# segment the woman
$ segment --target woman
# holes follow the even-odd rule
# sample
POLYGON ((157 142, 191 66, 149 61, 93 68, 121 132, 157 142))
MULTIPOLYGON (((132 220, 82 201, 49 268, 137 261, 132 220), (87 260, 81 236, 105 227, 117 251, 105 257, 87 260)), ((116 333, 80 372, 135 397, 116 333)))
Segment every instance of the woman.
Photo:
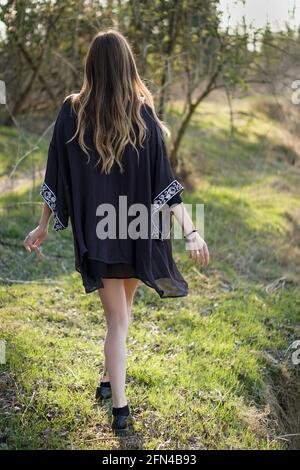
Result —
POLYGON ((37 250, 48 234, 49 215, 54 214, 53 230, 64 230, 71 221, 74 244, 75 268, 80 273, 86 294, 98 290, 106 318, 107 328, 104 350, 105 357, 104 368, 95 396, 102 398, 112 397, 112 428, 117 431, 127 429, 130 412, 125 393, 126 365, 126 340, 131 317, 132 304, 137 287, 143 283, 152 288, 163 298, 186 296, 188 292, 188 285, 177 268, 172 256, 172 247, 169 235, 173 214, 182 228, 186 239, 186 245, 192 259, 204 265, 208 264, 209 256, 206 244, 195 228, 182 201, 180 194, 184 188, 174 177, 164 142, 163 133, 169 133, 168 129, 155 113, 152 95, 140 78, 130 46, 122 34, 112 29, 95 35, 85 59, 83 84, 80 93, 67 96, 58 113, 49 149, 46 171, 40 194, 45 202, 39 224, 23 241, 27 252, 37 250), (169 228, 164 232, 166 221, 169 228))

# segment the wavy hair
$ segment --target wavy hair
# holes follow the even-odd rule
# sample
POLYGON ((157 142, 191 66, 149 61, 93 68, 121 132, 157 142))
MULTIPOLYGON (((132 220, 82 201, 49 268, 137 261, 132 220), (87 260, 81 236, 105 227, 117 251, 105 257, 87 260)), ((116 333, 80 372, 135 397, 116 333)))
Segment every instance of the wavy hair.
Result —
POLYGON ((137 143, 142 147, 147 132, 145 123, 141 115, 141 107, 143 102, 151 108, 154 118, 165 135, 170 135, 170 131, 164 122, 156 115, 153 98, 151 93, 141 79, 138 73, 133 53, 127 40, 123 34, 113 29, 96 34, 90 45, 84 61, 84 74, 82 87, 79 93, 70 95, 72 107, 77 116, 77 128, 75 134, 68 142, 73 140, 77 135, 79 145, 90 162, 90 156, 84 138, 87 127, 91 125, 93 132, 93 142, 99 156, 96 166, 101 167, 101 172, 108 174, 115 161, 123 174, 122 155, 126 145, 131 144, 138 154, 137 143))

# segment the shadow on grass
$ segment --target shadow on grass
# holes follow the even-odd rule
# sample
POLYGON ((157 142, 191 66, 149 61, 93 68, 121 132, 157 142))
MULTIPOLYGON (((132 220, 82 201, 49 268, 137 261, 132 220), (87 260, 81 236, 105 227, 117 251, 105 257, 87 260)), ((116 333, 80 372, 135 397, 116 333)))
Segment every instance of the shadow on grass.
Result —
MULTIPOLYGON (((41 376, 39 380, 31 384, 30 389, 22 383, 22 378, 29 374, 37 359, 28 357, 26 350, 18 341, 18 337, 7 334, 6 338, 8 354, 7 363, 0 366, 0 449, 5 450, 66 450, 74 449, 74 443, 90 449, 88 441, 92 441, 91 448, 107 449, 138 450, 143 449, 144 442, 142 433, 136 431, 134 420, 127 434, 116 435, 111 431, 112 409, 111 400, 93 401, 89 414, 85 415, 85 406, 81 406, 80 391, 78 386, 69 384, 70 394, 74 394, 74 386, 78 396, 74 411, 71 404, 68 412, 51 396, 53 385, 50 377, 45 383, 45 377, 41 376), (44 396, 40 397, 40 386, 47 389, 48 398, 44 396), (99 421, 92 415, 98 410, 99 421)), ((87 385, 89 389, 85 395, 84 401, 90 393, 89 401, 91 401, 94 393, 87 385)), ((70 403, 74 400, 75 396, 70 396, 70 403)))
POLYGON ((205 238, 210 249, 211 257, 211 263, 207 271, 213 270, 216 265, 220 264, 234 276, 260 283, 266 283, 279 277, 285 272, 294 272, 300 274, 297 268, 298 257, 288 253, 291 249, 289 233, 275 232, 271 213, 269 223, 267 218, 263 218, 260 208, 253 207, 251 203, 235 194, 215 187, 205 194, 198 192, 185 198, 188 204, 204 204, 205 220, 205 238))

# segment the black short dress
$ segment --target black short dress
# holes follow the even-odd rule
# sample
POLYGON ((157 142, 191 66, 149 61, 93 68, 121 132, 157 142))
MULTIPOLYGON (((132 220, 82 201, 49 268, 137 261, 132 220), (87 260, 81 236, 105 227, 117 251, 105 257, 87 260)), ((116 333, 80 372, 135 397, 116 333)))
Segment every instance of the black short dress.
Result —
MULTIPOLYGON (((154 119, 151 107, 141 101, 141 114, 147 126, 147 135, 142 146, 136 145, 137 150, 128 144, 125 148, 122 158, 124 172, 120 173, 119 167, 115 162, 109 175, 100 172, 97 153, 93 142, 91 126, 86 129, 85 142, 89 149, 89 161, 80 147, 77 139, 67 142, 74 134, 77 126, 77 117, 71 106, 71 97, 67 97, 60 108, 55 123, 53 134, 49 147, 45 176, 40 191, 40 195, 53 212, 53 229, 57 231, 66 229, 70 223, 73 233, 75 268, 81 275, 85 292, 89 293, 104 287, 102 278, 136 278, 155 290, 161 298, 186 296, 188 292, 188 285, 179 270, 173 258, 170 230, 164 232, 161 215, 162 209, 183 202, 180 195, 184 188, 174 176, 161 130, 154 119), (141 204, 148 209, 148 227, 147 236, 133 237, 124 232, 124 223, 120 232, 120 223, 126 213, 127 229, 138 213, 134 214, 127 209, 136 204, 141 204), (107 205, 115 210, 116 236, 99 237, 98 225, 103 222, 107 213, 102 211, 107 205)), ((169 213, 170 223, 169 228, 173 226, 173 215, 169 213)))

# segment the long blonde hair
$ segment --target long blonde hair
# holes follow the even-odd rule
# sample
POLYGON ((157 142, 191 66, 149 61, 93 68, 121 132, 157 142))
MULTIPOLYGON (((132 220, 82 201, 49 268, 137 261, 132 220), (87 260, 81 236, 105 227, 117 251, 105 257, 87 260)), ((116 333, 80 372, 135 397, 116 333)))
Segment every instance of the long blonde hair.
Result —
POLYGON ((157 117, 155 110, 153 96, 141 79, 138 73, 134 57, 130 46, 124 35, 112 28, 96 34, 91 43, 85 58, 83 84, 80 93, 70 95, 72 107, 77 116, 77 127, 76 132, 69 142, 78 135, 78 143, 90 161, 90 156, 84 138, 87 127, 90 123, 93 130, 93 141, 99 157, 96 166, 101 166, 101 172, 108 174, 115 161, 123 174, 122 155, 125 147, 129 142, 139 154, 136 146, 137 142, 135 129, 138 129, 138 141, 141 147, 146 136, 146 125, 141 115, 141 107, 143 102, 151 108, 153 116, 163 133, 170 135, 170 131, 164 122, 157 117))

